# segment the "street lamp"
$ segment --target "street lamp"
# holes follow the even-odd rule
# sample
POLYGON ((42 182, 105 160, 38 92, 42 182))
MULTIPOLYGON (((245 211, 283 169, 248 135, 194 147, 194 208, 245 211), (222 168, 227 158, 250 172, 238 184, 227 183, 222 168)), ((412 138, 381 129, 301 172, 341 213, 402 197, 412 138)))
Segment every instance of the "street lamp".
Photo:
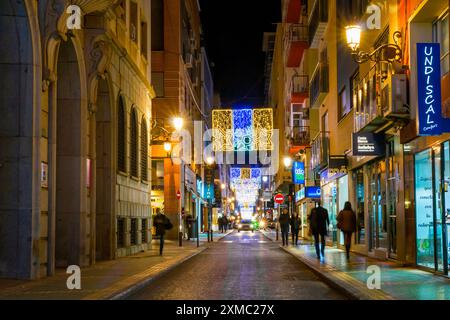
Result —
POLYGON ((211 166, 212 165, 214 164, 214 157, 210 156, 208 156, 206 160, 206 163, 211 166))
POLYGON ((262 179, 263 182, 266 183, 268 182, 268 177, 267 176, 263 176, 262 179))
POLYGON ((223 182, 221 185, 221 189, 223 190, 227 187, 226 186, 223 182))
POLYGON ((287 168, 289 168, 292 164, 292 158, 291 158, 287 156, 283 159, 284 166, 287 168))
POLYGON ((348 25, 345 29, 346 31, 347 44, 350 49, 355 62, 361 64, 368 61, 372 61, 377 63, 382 62, 397 62, 401 63, 403 58, 403 51, 398 42, 402 39, 402 33, 398 31, 393 32, 393 39, 394 43, 384 44, 375 49, 371 52, 367 52, 359 49, 361 42, 361 37, 362 29, 358 24, 348 25))
POLYGON ((174 127, 177 130, 175 131, 180 131, 183 127, 183 123, 184 123, 183 119, 180 117, 176 117, 172 119, 174 127))
POLYGON ((172 144, 169 142, 164 142, 164 149, 168 154, 170 153, 172 148, 172 144))

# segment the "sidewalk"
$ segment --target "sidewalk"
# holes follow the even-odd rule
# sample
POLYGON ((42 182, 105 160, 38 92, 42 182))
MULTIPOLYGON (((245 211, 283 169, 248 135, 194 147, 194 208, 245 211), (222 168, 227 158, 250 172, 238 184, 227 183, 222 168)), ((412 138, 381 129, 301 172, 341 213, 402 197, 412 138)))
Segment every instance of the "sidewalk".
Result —
MULTIPOLYGON (((99 262, 92 266, 81 269, 81 290, 68 290, 66 284, 67 279, 70 275, 65 273, 65 269, 58 269, 55 275, 41 280, 31 281, 0 279, 0 300, 84 300, 121 299, 147 285, 153 280, 207 249, 207 235, 200 235, 200 248, 196 247, 196 238, 190 241, 184 240, 183 247, 179 247, 177 241, 165 240, 164 256, 159 256, 159 240, 154 240, 150 251, 110 261, 99 262)), ((215 233, 213 240, 218 241, 227 234, 215 233)))
MULTIPOLYGON (((325 251, 325 258, 320 260, 317 259, 314 246, 308 241, 304 241, 301 245, 295 247, 291 245, 283 249, 297 258, 309 267, 325 280, 331 285, 343 290, 354 298, 362 300, 389 300, 393 299, 410 300, 450 300, 450 279, 429 272, 407 267, 403 267, 393 262, 376 260, 368 257, 356 254, 351 254, 350 262, 347 262, 344 251, 336 248, 327 247, 325 251), (371 274, 367 273, 367 268, 372 265, 375 265, 381 268, 381 290, 371 290, 367 288, 366 282, 371 274)), ((275 242, 276 236, 275 231, 266 231, 262 233, 270 239, 275 242)), ((278 242, 281 242, 281 234, 278 242)))

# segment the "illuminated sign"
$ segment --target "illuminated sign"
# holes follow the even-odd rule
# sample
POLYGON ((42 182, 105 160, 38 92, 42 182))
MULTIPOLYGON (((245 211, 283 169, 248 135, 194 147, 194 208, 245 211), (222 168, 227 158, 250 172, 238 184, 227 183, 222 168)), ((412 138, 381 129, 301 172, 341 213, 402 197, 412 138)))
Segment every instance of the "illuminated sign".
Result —
POLYGON ((305 194, 306 198, 319 199, 321 198, 321 191, 320 186, 310 186, 305 188, 305 194))
POLYGON ((305 188, 302 188, 298 191, 297 191, 295 199, 296 201, 297 202, 304 199, 305 197, 305 188))
POLYGON ((296 184, 305 184, 305 166, 304 162, 297 162, 297 161, 293 163, 292 171, 293 177, 293 183, 296 184))
POLYGON ((443 134, 443 126, 441 106, 441 81, 440 58, 441 52, 439 43, 417 43, 417 55, 418 77, 418 107, 419 135, 426 136, 431 136, 443 134))
POLYGON ((385 142, 383 134, 367 133, 353 133, 353 143, 352 147, 353 151, 353 156, 383 156, 385 153, 385 142))

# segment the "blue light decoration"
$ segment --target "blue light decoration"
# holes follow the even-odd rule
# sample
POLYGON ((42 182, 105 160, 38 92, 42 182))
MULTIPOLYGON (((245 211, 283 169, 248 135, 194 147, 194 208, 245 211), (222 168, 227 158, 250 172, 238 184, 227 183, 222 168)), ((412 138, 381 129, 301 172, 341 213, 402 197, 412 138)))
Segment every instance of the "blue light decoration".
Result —
POLYGON ((305 184, 305 166, 304 162, 301 162, 297 161, 295 162, 294 162, 292 167, 293 183, 296 184, 305 184))
POLYGON ((433 136, 443 134, 443 128, 442 109, 441 90, 440 49, 440 43, 417 43, 417 57, 418 79, 418 102, 419 124, 419 135, 424 136, 433 136))
POLYGON ((253 125, 252 127, 253 119, 253 113, 251 109, 237 109, 233 111, 233 121, 234 143, 234 151, 251 151, 253 144, 253 125))

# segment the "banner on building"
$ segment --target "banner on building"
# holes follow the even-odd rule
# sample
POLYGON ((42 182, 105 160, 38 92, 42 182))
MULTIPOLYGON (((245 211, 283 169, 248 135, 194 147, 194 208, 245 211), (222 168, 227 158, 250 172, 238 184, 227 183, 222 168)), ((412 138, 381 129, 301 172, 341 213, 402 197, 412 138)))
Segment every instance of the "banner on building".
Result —
POLYGON ((419 135, 424 136, 434 136, 442 134, 444 132, 443 128, 444 122, 442 118, 441 82, 441 73, 440 62, 441 52, 439 43, 417 43, 417 64, 418 98, 418 117, 419 135))

